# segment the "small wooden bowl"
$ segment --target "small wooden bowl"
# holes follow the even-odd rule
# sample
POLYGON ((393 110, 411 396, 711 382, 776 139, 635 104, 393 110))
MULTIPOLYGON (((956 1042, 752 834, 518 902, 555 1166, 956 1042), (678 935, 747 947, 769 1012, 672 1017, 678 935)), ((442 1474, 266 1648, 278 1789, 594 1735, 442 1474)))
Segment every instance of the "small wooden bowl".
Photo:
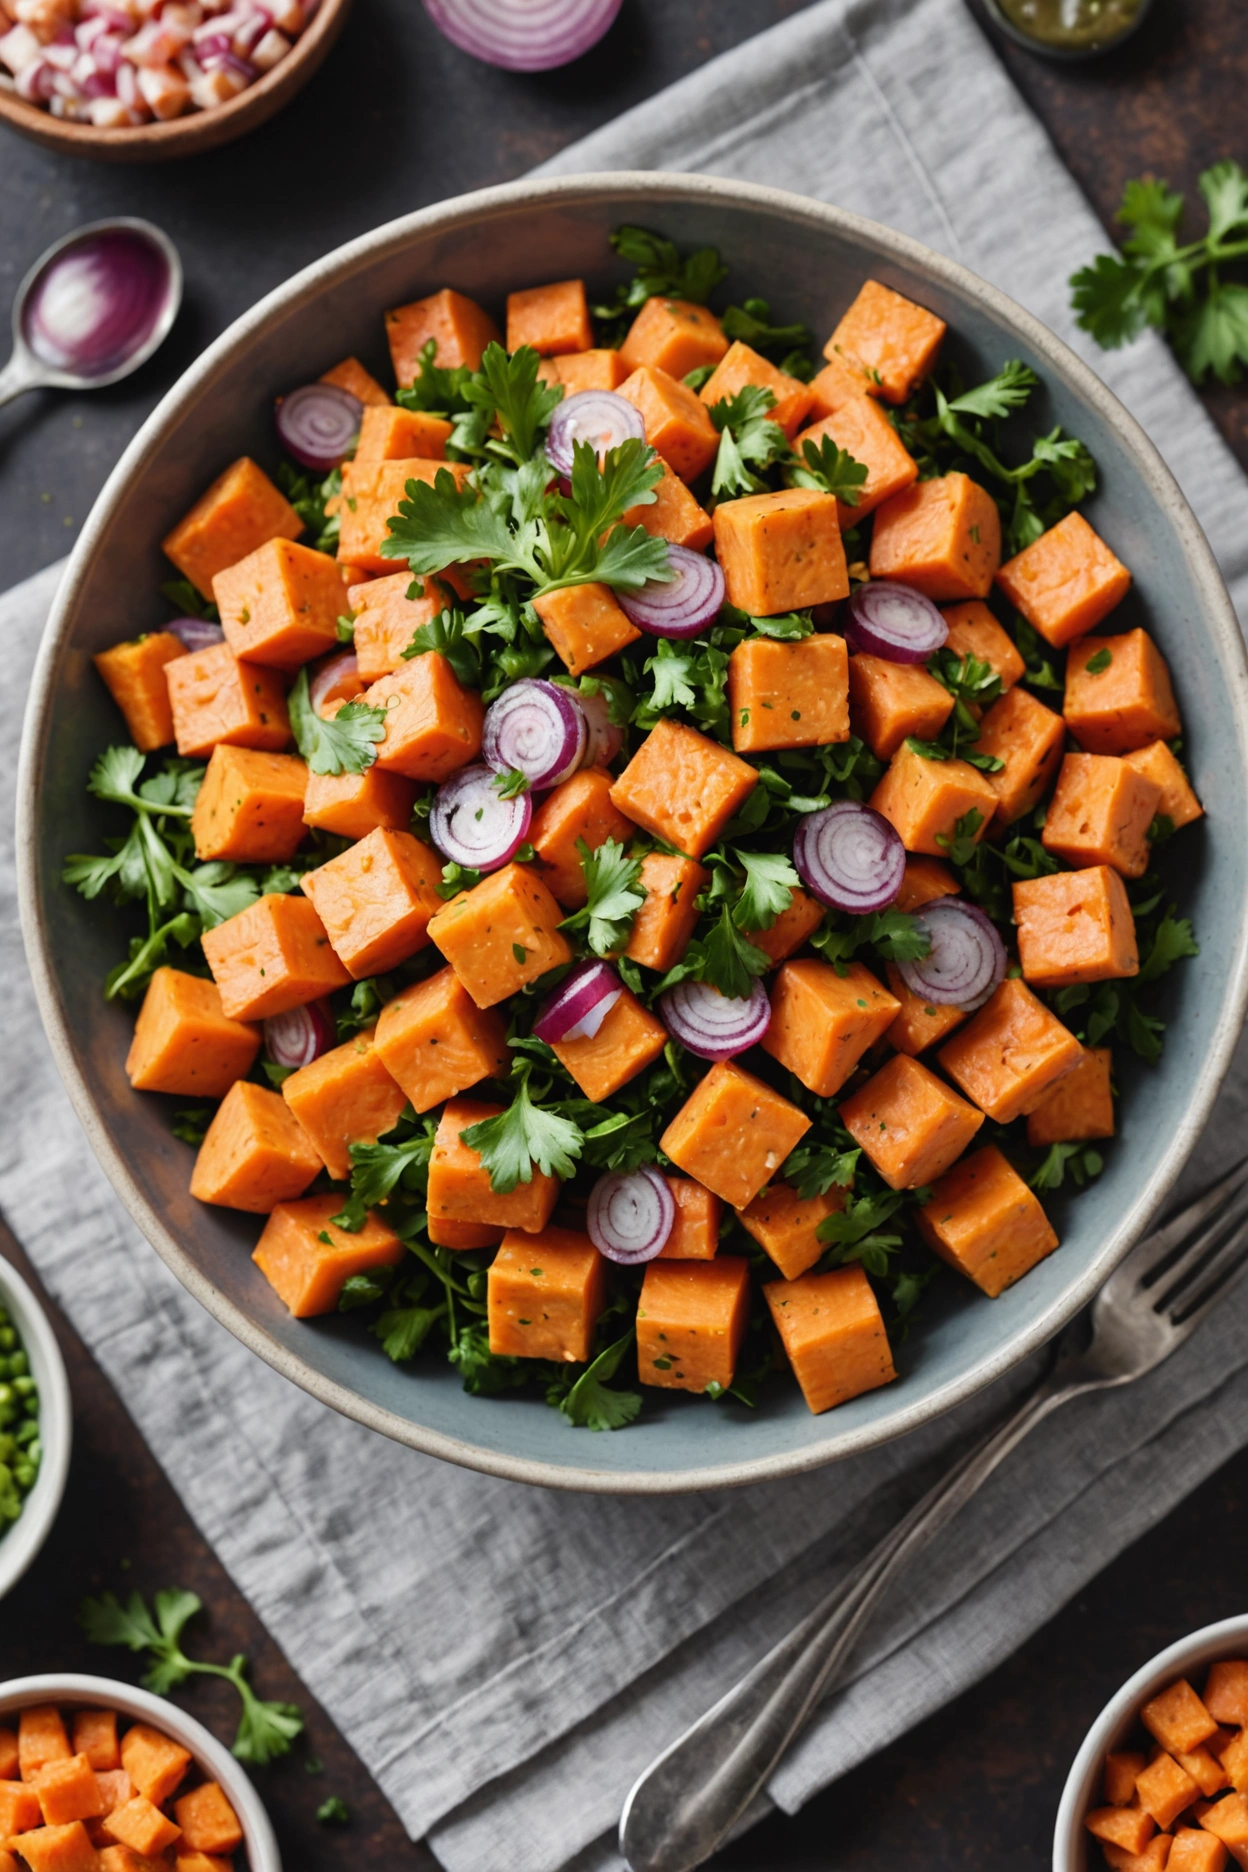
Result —
POLYGON ((276 66, 228 103, 206 111, 196 111, 169 121, 111 129, 55 118, 45 109, 28 103, 9 90, 0 87, 0 120, 27 137, 57 151, 105 162, 153 162, 196 155, 245 135, 279 111, 309 79, 328 54, 344 23, 351 0, 322 0, 317 13, 288 55, 276 66))

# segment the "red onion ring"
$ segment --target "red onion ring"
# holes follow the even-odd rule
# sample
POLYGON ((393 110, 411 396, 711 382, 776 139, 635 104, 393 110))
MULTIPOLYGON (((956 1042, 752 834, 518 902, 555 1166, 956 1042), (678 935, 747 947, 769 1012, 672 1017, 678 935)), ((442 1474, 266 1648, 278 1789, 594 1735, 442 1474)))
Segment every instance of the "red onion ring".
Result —
POLYGON ((604 1256, 620 1265, 639 1265, 654 1259, 667 1243, 675 1222, 676 1204, 670 1188, 660 1172, 649 1166, 630 1173, 608 1173, 598 1180, 590 1194, 586 1214, 586 1229, 593 1243, 604 1256))
POLYGON ((179 638, 187 652, 196 652, 224 642, 224 634, 221 625, 202 618, 183 617, 176 619, 164 626, 165 630, 179 638))
POLYGON ((703 1059, 718 1061, 732 1058, 761 1040, 771 1023, 771 1005, 761 981, 755 980, 747 997, 735 998, 726 996, 706 982, 687 980, 676 985, 661 997, 659 1005, 665 1026, 688 1050, 703 1059))
POLYGON ((587 740, 583 763, 585 767, 607 767, 623 747, 624 729, 611 721, 608 695, 601 691, 595 694, 579 691, 576 698, 585 716, 587 727, 587 740))
POLYGON ((615 19, 623 0, 425 0, 426 9, 435 25, 457 47, 484 62, 512 71, 542 71, 556 69, 580 57, 601 39, 615 19))
POLYGON ((930 598, 905 584, 888 581, 872 581, 857 586, 849 596, 845 634, 851 648, 897 663, 922 663, 948 641, 948 623, 930 598))
POLYGON ((570 1040, 595 1037, 608 1014, 622 995, 623 987, 615 970, 605 961, 584 962, 574 968, 543 1005, 533 1027, 534 1036, 551 1046, 570 1040))
POLYGON ((858 915, 883 910, 894 902, 904 882, 906 851, 899 834, 882 814, 862 802, 843 800, 801 818, 793 840, 793 863, 807 886, 819 901, 833 908, 858 915))
POLYGON ((932 939, 928 956, 896 965, 910 992, 936 1005, 953 1006, 969 1013, 984 1005, 1005 978, 1008 962, 1006 948, 996 927, 981 908, 950 895, 925 905, 914 913, 914 920, 932 939))
MULTIPOLYGON (((309 685, 309 703, 317 714, 324 714, 326 702, 334 701, 339 705, 362 693, 364 685, 359 676, 358 658, 353 650, 344 650, 330 656, 311 679, 309 685)), ((337 714, 337 706, 330 713, 337 714)))
POLYGON ((329 1003, 322 999, 295 1008, 267 1019, 263 1023, 264 1047, 267 1058, 276 1065, 296 1070, 309 1064, 337 1044, 336 1024, 329 1003))
POLYGON ((484 872, 495 871, 510 861, 527 835, 532 817, 532 800, 528 791, 505 800, 495 787, 495 771, 480 762, 459 770, 438 789, 430 814, 429 826, 432 839, 444 856, 462 866, 484 872))
POLYGON ((498 774, 518 769, 535 789, 555 786, 582 765, 588 738, 587 720, 576 695, 560 686, 540 678, 525 678, 514 683, 488 707, 483 723, 482 759, 498 774))
MULTIPOLYGON (((360 400, 337 385, 318 382, 302 386, 276 402, 275 421, 281 446, 300 464, 315 471, 326 473, 340 465, 359 430, 363 409, 360 400)), ((212 62, 205 56, 205 65, 212 62)))
POLYGON ((636 407, 614 391, 586 390, 565 398, 556 408, 551 418, 545 451, 551 465, 561 477, 571 477, 573 467, 575 443, 591 445, 600 459, 610 449, 631 438, 645 441, 644 421, 636 407))
POLYGON ((726 599, 725 577, 718 563, 705 554, 668 542, 668 560, 673 576, 670 581, 648 580, 636 593, 616 592, 617 601, 635 627, 653 635, 672 638, 691 638, 713 623, 726 599))

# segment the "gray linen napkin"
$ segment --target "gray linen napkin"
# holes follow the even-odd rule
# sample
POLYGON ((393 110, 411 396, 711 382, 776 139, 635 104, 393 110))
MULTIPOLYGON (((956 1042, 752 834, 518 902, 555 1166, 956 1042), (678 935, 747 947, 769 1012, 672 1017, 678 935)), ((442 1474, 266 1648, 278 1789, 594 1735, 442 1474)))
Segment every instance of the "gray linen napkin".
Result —
MULTIPOLYGON (((18 949, 7 798, 0 868, 0 959, 10 986, 0 1204, 235 1580, 386 1791, 413 1836, 426 1836, 449 1872, 495 1872, 504 1839, 509 1872, 608 1872, 619 1865, 610 1838, 624 1791, 647 1761, 843 1574, 961 1444, 1028 1380, 1024 1371, 915 1437, 820 1474, 740 1493, 650 1501, 547 1494, 458 1471, 400 1449, 325 1410, 254 1360, 184 1294, 124 1216, 85 1146, 46 1051, 18 949)), ((968 262, 1070 336, 1063 279, 1103 238, 1090 212, 958 0, 823 0, 564 154, 552 168, 692 167, 782 184, 872 214, 968 262)), ((992 1669, 1115 1555, 1248 1440, 1248 1289, 1178 1357, 1129 1395, 1078 1404, 1043 1428, 899 1588, 847 1694, 828 1707, 775 1778, 770 1797, 787 1811, 992 1669)), ((1157 440, 1195 503, 1245 616, 1248 612, 1248 486, 1165 352, 1151 340, 1097 365, 1157 440)), ((0 599, 11 674, 0 703, 11 740, 57 568, 0 599)), ((1244 1048, 1184 1188, 1194 1188, 1227 1161, 1248 1115, 1248 1050, 1244 1048)))

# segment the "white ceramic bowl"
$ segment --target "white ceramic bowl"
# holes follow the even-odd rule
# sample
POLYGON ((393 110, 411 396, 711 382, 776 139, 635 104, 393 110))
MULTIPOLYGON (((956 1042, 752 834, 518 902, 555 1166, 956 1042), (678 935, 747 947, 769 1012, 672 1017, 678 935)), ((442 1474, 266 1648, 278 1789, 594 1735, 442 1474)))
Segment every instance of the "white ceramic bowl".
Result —
POLYGON ((8 1310, 29 1358, 31 1374, 38 1388, 42 1461, 35 1485, 26 1498, 21 1516, 0 1537, 0 1601, 17 1582, 44 1543, 56 1517, 65 1490, 72 1443, 72 1408, 67 1376, 61 1353, 47 1316, 27 1283, 9 1262, 0 1257, 0 1304, 8 1310))
POLYGON ((233 1806, 243 1830, 248 1872, 283 1872, 276 1836, 264 1807, 243 1766, 199 1723, 175 1705, 140 1688, 106 1678, 74 1673, 39 1674, 0 1683, 0 1722, 30 1704, 51 1703, 63 1708, 115 1708, 120 1714, 159 1729, 189 1751, 206 1778, 218 1781, 233 1806))
POLYGON ((1248 1655, 1248 1613, 1211 1624, 1169 1646, 1144 1665, 1107 1704, 1090 1729, 1072 1767, 1064 1789, 1056 1823, 1053 1852, 1053 1872, 1099 1872, 1102 1854, 1090 1850, 1092 1842, 1083 1825, 1085 1814, 1100 1802, 1099 1785, 1105 1754, 1120 1748, 1136 1728, 1141 1708, 1153 1696, 1180 1677, 1199 1678, 1211 1663, 1227 1658, 1248 1655))

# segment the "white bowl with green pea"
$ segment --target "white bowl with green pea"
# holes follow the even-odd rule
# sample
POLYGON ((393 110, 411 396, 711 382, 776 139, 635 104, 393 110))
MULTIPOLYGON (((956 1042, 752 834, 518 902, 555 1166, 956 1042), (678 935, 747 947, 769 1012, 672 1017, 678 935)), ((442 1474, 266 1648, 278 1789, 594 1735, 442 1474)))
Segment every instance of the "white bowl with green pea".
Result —
POLYGON ((39 1552, 57 1515, 66 1484, 72 1441, 72 1410, 66 1370, 51 1324, 30 1286, 10 1263, 0 1258, 0 1600, 16 1584, 39 1552))

